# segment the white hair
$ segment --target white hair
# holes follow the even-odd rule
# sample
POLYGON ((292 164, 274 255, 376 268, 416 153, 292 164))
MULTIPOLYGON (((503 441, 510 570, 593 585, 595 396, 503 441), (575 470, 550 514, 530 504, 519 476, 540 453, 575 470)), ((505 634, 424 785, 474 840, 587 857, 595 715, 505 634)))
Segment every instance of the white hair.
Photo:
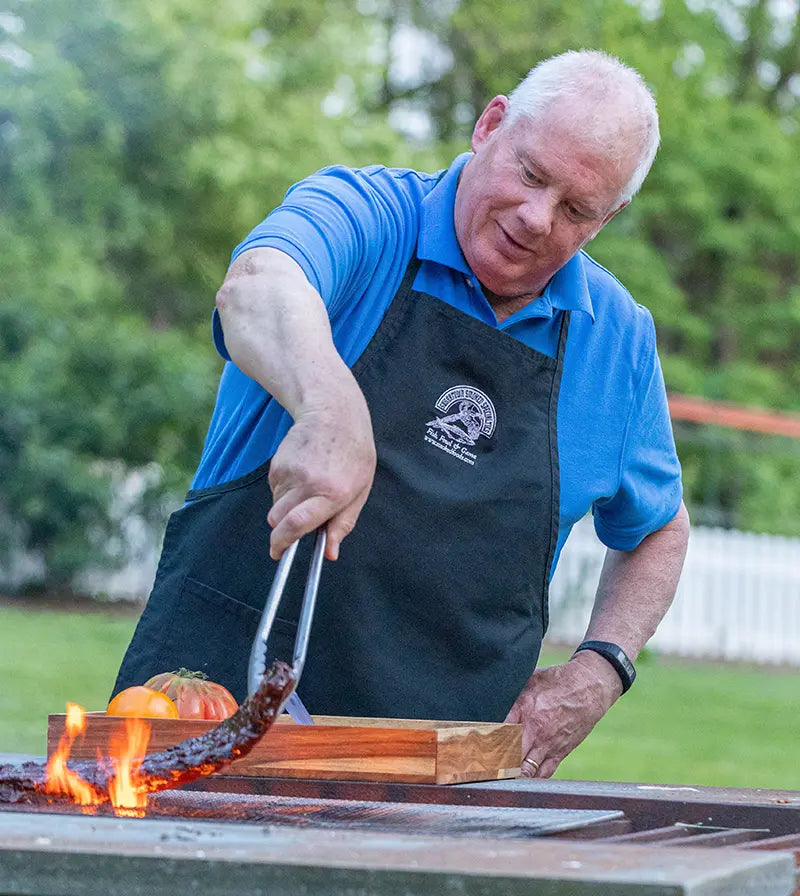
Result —
POLYGON ((654 160, 660 141, 657 107, 654 96, 639 73, 616 58, 601 51, 587 50, 571 50, 539 62, 509 95, 509 109, 504 124, 511 124, 523 116, 535 120, 556 100, 581 100, 594 111, 588 115, 587 135, 592 136, 594 129, 601 140, 616 126, 617 132, 623 134, 628 147, 633 143, 638 154, 638 164, 620 196, 620 202, 627 202, 638 192, 654 160), (616 121, 603 113, 615 109, 625 109, 625 120, 616 121))

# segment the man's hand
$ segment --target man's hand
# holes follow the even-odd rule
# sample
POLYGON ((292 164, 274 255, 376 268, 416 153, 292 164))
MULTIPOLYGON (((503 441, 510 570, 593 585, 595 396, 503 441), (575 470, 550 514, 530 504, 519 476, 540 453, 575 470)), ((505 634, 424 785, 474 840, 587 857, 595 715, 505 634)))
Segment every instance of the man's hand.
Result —
POLYGON ((346 401, 347 387, 338 392, 336 405, 330 410, 321 409, 309 411, 297 418, 272 459, 269 477, 274 502, 267 519, 271 527, 270 554, 276 560, 291 543, 327 521, 326 558, 337 560, 341 542, 352 530, 370 491, 375 472, 376 456, 369 413, 361 391, 356 386, 346 401))
POLYGON ((550 778, 562 760, 582 742, 622 692, 622 685, 616 672, 607 661, 598 655, 583 650, 565 664, 542 668, 535 671, 509 712, 506 721, 523 724, 522 747, 524 756, 536 765, 523 761, 522 776, 550 778))

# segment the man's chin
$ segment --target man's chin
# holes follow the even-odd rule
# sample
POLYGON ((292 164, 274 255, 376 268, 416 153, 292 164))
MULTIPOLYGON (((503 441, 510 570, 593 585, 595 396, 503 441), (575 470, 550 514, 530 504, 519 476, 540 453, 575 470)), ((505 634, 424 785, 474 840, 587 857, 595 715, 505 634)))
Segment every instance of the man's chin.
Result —
POLYGON ((510 283, 509 278, 498 273, 498 266, 494 265, 476 266, 472 268, 473 272, 484 291, 499 296, 506 295, 505 290, 509 289, 510 283))
POLYGON ((500 297, 507 298, 512 298, 524 295, 527 291, 525 282, 528 278, 524 276, 525 272, 517 267, 512 260, 501 255, 496 259, 492 259, 493 263, 478 269, 472 268, 483 288, 500 297))

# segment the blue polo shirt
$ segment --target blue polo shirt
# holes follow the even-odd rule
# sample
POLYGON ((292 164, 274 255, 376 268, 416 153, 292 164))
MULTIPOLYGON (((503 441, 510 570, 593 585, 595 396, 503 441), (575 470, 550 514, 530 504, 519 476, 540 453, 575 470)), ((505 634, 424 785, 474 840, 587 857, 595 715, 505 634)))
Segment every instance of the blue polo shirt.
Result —
MULTIPOLYGON (((413 286, 555 358, 562 310, 572 311, 558 406, 558 439, 560 466, 560 532, 552 573, 571 527, 591 509, 598 538, 612 549, 629 550, 677 514, 682 496, 681 481, 651 316, 612 275, 581 251, 553 276, 543 295, 499 324, 456 240, 453 212, 458 175, 469 154, 458 156, 443 176, 378 166, 356 169, 329 167, 291 187, 283 201, 234 251, 233 258, 253 247, 276 247, 291 256, 302 268, 328 308, 334 342, 345 362, 352 366, 369 343, 402 280, 407 261, 415 248, 422 262, 413 286)), ((226 482, 252 471, 273 456, 292 419, 268 393, 230 362, 216 311, 213 324, 215 344, 227 362, 220 381, 216 406, 193 487, 202 488, 226 482)))

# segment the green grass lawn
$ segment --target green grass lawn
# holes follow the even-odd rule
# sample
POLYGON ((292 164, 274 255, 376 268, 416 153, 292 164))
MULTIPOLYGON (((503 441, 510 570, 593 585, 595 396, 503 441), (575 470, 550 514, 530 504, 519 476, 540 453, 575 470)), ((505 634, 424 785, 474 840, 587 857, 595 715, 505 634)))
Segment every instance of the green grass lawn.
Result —
MULTIPOLYGON (((692 784, 800 790, 800 672, 735 665, 681 661, 646 653, 637 664, 637 680, 632 689, 617 702, 581 746, 562 763, 556 776, 569 779, 630 781, 666 784, 692 784)), ((542 659, 544 665, 566 659, 570 654, 544 653, 542 659)))
MULTIPOLYGON (((622 698, 588 738, 560 767, 558 777, 570 779, 632 781, 659 784, 696 784, 800 790, 800 673, 735 666, 680 662, 647 654, 638 665, 639 676, 633 689, 622 698)), ((105 708, 118 666, 136 622, 136 615, 22 609, 0 605, 0 752, 44 753, 48 713, 63 712, 68 699, 94 711, 105 708)), ((561 661, 570 654, 547 649, 542 658, 543 665, 561 661)))
POLYGON ((0 606, 0 752, 45 753, 47 714, 64 712, 67 701, 78 703, 88 710, 102 710, 106 707, 120 662, 135 625, 137 616, 129 613, 38 611, 0 606))

